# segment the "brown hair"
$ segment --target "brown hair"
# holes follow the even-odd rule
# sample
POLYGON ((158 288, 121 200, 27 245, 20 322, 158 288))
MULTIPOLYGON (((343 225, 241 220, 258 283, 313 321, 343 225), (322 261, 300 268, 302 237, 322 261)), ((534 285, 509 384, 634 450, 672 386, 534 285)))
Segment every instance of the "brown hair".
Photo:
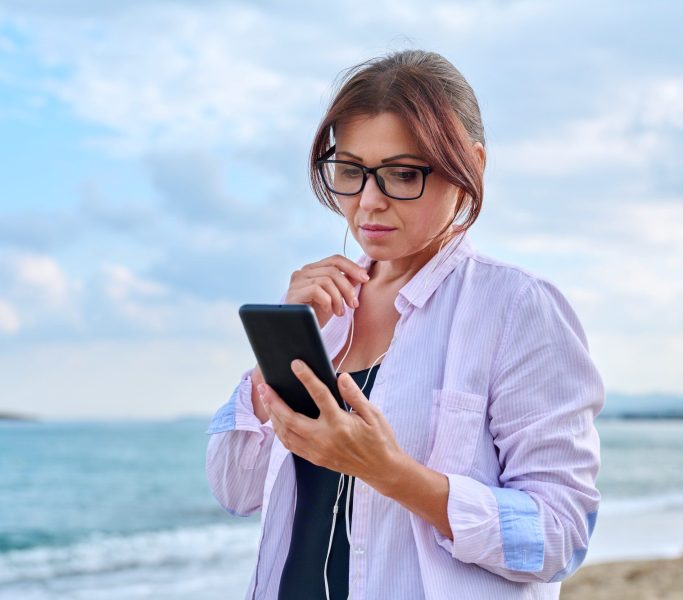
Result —
POLYGON ((309 175, 312 188, 319 201, 339 215, 343 215, 332 194, 325 186, 314 162, 332 146, 330 128, 333 135, 340 120, 359 116, 375 116, 382 112, 392 112, 399 116, 414 135, 421 153, 434 171, 459 188, 455 212, 456 218, 466 212, 466 217, 460 228, 467 229, 475 222, 481 209, 483 197, 483 169, 480 173, 478 160, 472 144, 478 141, 485 147, 485 137, 478 104, 473 90, 460 72, 446 59, 438 53, 413 49, 394 52, 383 57, 376 57, 355 65, 342 72, 341 82, 317 130, 312 145, 309 164, 309 175))

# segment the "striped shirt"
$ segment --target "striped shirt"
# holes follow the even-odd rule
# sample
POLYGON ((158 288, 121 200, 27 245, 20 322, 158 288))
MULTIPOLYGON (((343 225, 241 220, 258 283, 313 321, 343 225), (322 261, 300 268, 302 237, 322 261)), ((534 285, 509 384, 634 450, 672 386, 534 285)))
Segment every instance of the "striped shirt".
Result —
MULTIPOLYGON (((422 518, 358 480, 354 489, 349 570, 349 596, 355 600, 436 600, 452 598, 558 599, 561 583, 583 563, 601 499, 595 484, 600 464, 600 441, 593 422, 604 403, 604 385, 589 352, 586 335, 574 310, 554 283, 525 269, 479 254, 467 234, 453 238, 400 289, 393 303, 400 316, 369 398, 384 413, 400 446, 420 463, 447 476, 449 484, 447 510, 453 541, 422 518)), ((209 425, 206 470, 212 492, 222 507, 233 515, 245 516, 261 510, 261 529, 257 562, 247 590, 246 599, 276 600, 279 580, 290 543, 295 502, 295 474, 292 456, 275 435, 270 421, 262 424, 252 411, 250 368, 244 372, 228 401, 217 410, 209 425)), ((344 316, 333 316, 321 331, 330 360, 340 352, 350 333, 352 308, 345 306, 344 316)), ((373 260, 363 252, 356 263, 366 269, 373 260)))

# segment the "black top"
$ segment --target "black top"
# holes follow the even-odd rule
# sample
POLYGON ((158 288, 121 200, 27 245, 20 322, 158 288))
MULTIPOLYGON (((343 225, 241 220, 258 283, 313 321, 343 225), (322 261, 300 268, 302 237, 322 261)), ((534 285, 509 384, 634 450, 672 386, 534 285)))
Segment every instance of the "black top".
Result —
MULTIPOLYGON (((314 464, 293 453, 296 476, 297 494, 291 541, 280 582, 278 600, 325 600, 324 570, 333 518, 332 512, 338 491, 340 473, 314 464)), ((348 596, 349 556, 349 545, 346 533, 345 513, 349 479, 348 474, 344 479, 344 488, 338 502, 338 512, 327 567, 327 578, 331 600, 346 600, 348 596)), ((370 375, 363 391, 368 398, 381 363, 370 368, 349 373, 361 389, 370 370, 370 375)), ((349 510, 349 531, 352 521, 353 495, 351 495, 349 510)))

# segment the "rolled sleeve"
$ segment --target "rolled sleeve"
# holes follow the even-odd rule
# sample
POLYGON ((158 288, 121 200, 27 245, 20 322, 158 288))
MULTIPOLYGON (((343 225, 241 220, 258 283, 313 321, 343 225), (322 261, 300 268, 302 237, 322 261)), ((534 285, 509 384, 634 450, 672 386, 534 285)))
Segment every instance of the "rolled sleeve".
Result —
POLYGON ((437 528, 433 528, 437 543, 450 553, 452 557, 467 563, 485 562, 495 564, 501 564, 502 560, 499 514, 496 499, 488 486, 472 478, 455 474, 446 474, 449 482, 447 513, 453 536, 453 540, 443 535, 437 528))
POLYGON ((262 426, 272 427, 270 420, 263 424, 254 413, 252 399, 252 382, 251 378, 254 368, 252 367, 242 373, 238 384, 234 389, 228 401, 219 408, 212 418, 208 428, 205 433, 209 434, 236 429, 243 430, 259 431, 262 426))
POLYGON ((233 391, 228 401, 217 410, 210 423, 206 433, 211 435, 207 448, 205 469, 212 492, 223 508, 234 516, 247 516, 261 508, 265 480, 274 433, 271 421, 262 424, 254 413, 251 398, 252 383, 251 379, 252 367, 242 373, 239 383, 233 391))
POLYGON ((439 544, 461 561, 473 563, 513 581, 559 581, 571 575, 582 564, 596 522, 600 496, 595 484, 600 464, 600 442, 593 422, 604 404, 604 389, 601 377, 589 355, 587 341, 579 320, 567 301, 554 285, 542 279, 530 278, 519 290, 511 307, 492 372, 489 411, 489 428, 497 448, 501 471, 498 486, 489 486, 471 477, 447 474, 449 481, 448 515, 454 539, 450 541, 434 529, 439 544))
POLYGON ((249 370, 241 376, 239 384, 235 388, 230 396, 229 400, 218 409, 212 418, 208 427, 205 433, 210 434, 234 430, 236 427, 236 412, 237 404, 240 395, 245 395, 247 390, 252 385, 244 379, 249 377, 249 370))
POLYGON ((535 572, 542 570, 544 559, 544 542, 540 527, 539 509, 535 502, 528 494, 516 489, 490 487, 495 497, 498 505, 500 529, 505 560, 505 564, 510 570, 535 572))
POLYGON ((252 389, 251 375, 253 371, 253 367, 243 372, 237 385, 228 401, 218 409, 210 423, 206 433, 212 434, 236 430, 254 433, 258 435, 245 436, 241 449, 240 467, 247 469, 253 469, 258 455, 265 437, 269 436, 272 429, 272 423, 270 419, 263 424, 253 412, 253 404, 251 399, 252 389))

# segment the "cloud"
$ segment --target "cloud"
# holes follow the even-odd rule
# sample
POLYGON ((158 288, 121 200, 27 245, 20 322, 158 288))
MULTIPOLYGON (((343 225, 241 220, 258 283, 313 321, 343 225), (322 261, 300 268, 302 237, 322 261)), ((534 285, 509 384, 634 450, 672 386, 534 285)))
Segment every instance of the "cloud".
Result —
POLYGON ((520 263, 534 263, 532 269, 555 280, 575 305, 587 329, 605 336, 610 332, 637 334, 665 334, 683 330, 683 279, 680 275, 683 271, 683 199, 667 198, 638 201, 624 201, 617 207, 606 203, 595 206, 591 214, 594 226, 568 227, 551 235, 541 232, 530 230, 521 235, 517 232, 502 232, 496 237, 506 251, 518 254, 520 263))
POLYGON ((149 298, 154 299, 168 297, 168 289, 156 282, 145 280, 132 273, 129 269, 122 265, 112 264, 104 264, 101 268, 105 276, 106 280, 104 291, 111 300, 118 301, 126 299, 133 296, 144 299, 149 298))
POLYGON ((595 358, 602 376, 611 391, 623 391, 631 393, 679 393, 683 386, 683 371, 680 367, 680 361, 675 359, 683 354, 683 336, 680 329, 664 331, 643 331, 638 333, 613 331, 594 331, 589 338, 591 353, 595 358))
POLYGON ((26 211, 0 214, 0 247, 12 247, 39 252, 47 252, 59 247, 63 248, 72 245, 78 236, 82 226, 82 221, 79 215, 69 211, 57 210, 48 212, 26 211))
POLYGON ((602 91, 597 103, 597 112, 593 115, 574 119, 553 128, 536 137, 498 144, 495 148, 497 168, 509 172, 548 176, 580 176, 598 175, 610 169, 642 172, 649 167, 658 165, 672 169, 680 169, 678 158, 683 152, 683 78, 665 77, 658 79, 650 78, 626 85, 620 89, 602 91))
POLYGON ((149 233, 154 228, 159 217, 158 209, 151 204, 115 202, 104 197, 97 182, 91 179, 83 182, 80 191, 80 203, 73 209, 73 221, 80 220, 83 230, 78 232, 81 236, 94 228, 115 232, 121 234, 130 234, 142 231, 149 233))
POLYGON ((482 29, 490 31, 504 28, 508 31, 515 31, 521 26, 526 26, 541 19, 550 13, 550 7, 548 3, 535 0, 520 0, 511 2, 494 2, 467 3, 453 2, 431 3, 427 5, 416 2, 412 4, 413 10, 407 22, 424 19, 425 13, 430 17, 430 21, 438 24, 445 29, 449 29, 467 37, 474 35, 475 31, 482 29))
POLYGON ((67 301, 69 293, 69 283, 63 271, 52 257, 26 254, 17 256, 13 262, 15 285, 21 292, 36 293, 49 304, 55 306, 64 305, 67 301))
MULTIPOLYGON (((222 262, 216 261, 209 266, 216 267, 213 271, 202 272, 202 263, 193 263, 194 269, 201 271, 192 277, 192 271, 165 277, 163 272, 156 268, 138 272, 124 265, 110 262, 101 264, 96 274, 88 279, 84 303, 84 309, 88 319, 88 330, 90 339, 162 339, 190 337, 209 339, 231 335, 242 330, 237 318, 238 303, 235 298, 244 298, 244 281, 226 258, 222 262), (219 291, 214 290, 210 285, 219 286, 219 291)), ((282 291, 266 283, 265 300, 276 302, 282 291)), ((245 265, 245 273, 251 267, 245 265)))
POLYGON ((42 63, 60 69, 60 76, 43 79, 43 90, 70 107, 78 118, 101 127, 101 133, 90 138, 91 145, 114 153, 139 155, 147 151, 198 145, 215 148, 227 139, 239 145, 265 137, 291 134, 307 126, 304 116, 327 89, 326 82, 295 69, 292 63, 284 70, 261 60, 262 49, 283 36, 280 25, 256 6, 214 4, 199 10, 189 4, 167 3, 162 6, 148 3, 110 11, 105 20, 93 20, 97 10, 90 15, 82 14, 82 9, 68 15, 32 16, 30 22, 37 53, 42 63), (160 30, 173 31, 173 36, 155 35, 160 30), (131 49, 135 49, 135 59, 131 60, 131 49))
POLYGON ((145 279, 135 274, 128 268, 119 264, 105 263, 99 266, 101 276, 97 279, 93 290, 98 296, 92 303, 99 306, 99 312, 103 312, 107 318, 106 326, 124 331, 128 330, 134 333, 166 333, 171 325, 171 320, 174 315, 175 302, 169 295, 169 290, 157 282, 145 279), (100 301, 99 294, 103 295, 100 301))
POLYGON ((677 200, 650 200, 640 203, 630 203, 622 205, 618 213, 605 217, 603 227, 605 234, 612 237, 611 243, 601 250, 601 263, 591 265, 590 274, 594 282, 608 290, 611 297, 619 300, 625 311, 623 329, 666 333, 683 330, 683 253, 683 199, 677 200))
POLYGON ((45 209, 25 209, 12 212, 0 213, 0 248, 29 252, 51 254, 63 252, 72 247, 77 254, 89 239, 99 239, 111 233, 127 244, 141 236, 148 245, 153 237, 159 235, 158 229, 162 226, 165 215, 148 197, 138 202, 130 202, 123 199, 112 200, 104 196, 101 190, 102 184, 90 178, 83 180, 75 195, 75 201, 71 206, 45 209))
POLYGON ((683 189, 680 197, 664 199, 650 198, 645 199, 641 202, 633 202, 622 205, 619 211, 609 217, 605 215, 605 226, 607 230, 614 230, 623 232, 629 238, 638 242, 646 244, 652 249, 661 252, 661 257, 675 259, 683 262, 683 189))
POLYGON ((4 321, 10 325, 7 329, 8 333, 34 335, 38 332, 48 336, 60 331, 77 329, 83 323, 79 304, 84 285, 78 278, 68 276, 60 264, 52 256, 27 252, 13 251, 0 256, 0 292, 5 298, 4 321))
POLYGON ((421 38, 428 46, 464 45, 540 21, 550 8, 545 2, 529 1, 458 4, 439 2, 427 4, 412 1, 368 3, 352 1, 333 7, 311 2, 297 5, 297 10, 271 3, 152 2, 87 3, 71 0, 56 7, 34 2, 6 2, 6 19, 27 35, 38 62, 57 74, 43 77, 40 90, 67 105, 76 117, 100 129, 86 141, 92 147, 121 157, 190 146, 216 148, 227 142, 234 146, 249 146, 265 140, 294 138, 312 130, 312 115, 320 114, 329 95, 333 76, 342 68, 393 48, 420 44, 421 38), (160 30, 173 35, 157 35, 160 30))
POLYGON ((0 299, 0 334, 14 334, 18 333, 21 327, 21 320, 15 308, 7 301, 1 298, 0 299))
POLYGON ((227 167, 215 154, 198 150, 189 151, 153 154, 146 157, 144 164, 155 188, 164 202, 164 206, 183 219, 187 226, 205 223, 219 223, 225 233, 246 229, 244 228, 267 230, 276 224, 277 218, 269 211, 262 211, 260 205, 245 198, 239 199, 228 193, 224 181, 227 167))

